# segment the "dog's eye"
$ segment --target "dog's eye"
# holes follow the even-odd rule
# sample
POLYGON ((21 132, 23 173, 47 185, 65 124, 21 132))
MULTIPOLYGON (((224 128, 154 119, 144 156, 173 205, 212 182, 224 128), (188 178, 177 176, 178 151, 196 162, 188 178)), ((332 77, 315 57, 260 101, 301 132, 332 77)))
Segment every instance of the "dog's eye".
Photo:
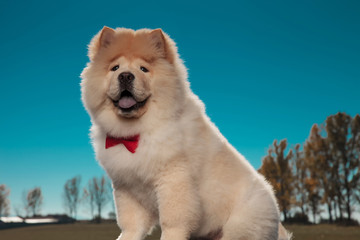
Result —
POLYGON ((119 69, 119 65, 115 65, 115 66, 111 68, 111 71, 117 71, 115 70, 119 69))
POLYGON ((141 65, 140 70, 146 73, 147 72, 148 72, 150 71, 146 68, 142 66, 141 65))

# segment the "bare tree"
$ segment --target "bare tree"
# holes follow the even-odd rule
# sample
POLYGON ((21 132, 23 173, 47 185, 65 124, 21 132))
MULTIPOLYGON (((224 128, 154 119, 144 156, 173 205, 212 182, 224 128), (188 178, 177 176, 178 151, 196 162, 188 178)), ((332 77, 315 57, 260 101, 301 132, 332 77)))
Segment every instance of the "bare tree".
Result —
POLYGON ((4 216, 8 216, 10 211, 10 202, 8 198, 10 193, 10 189, 7 188, 5 184, 1 184, 0 187, 0 217, 4 216))
POLYGON ((114 212, 116 212, 114 199, 113 196, 113 185, 111 181, 107 181, 108 185, 107 183, 108 187, 107 185, 109 191, 109 195, 110 201, 112 212, 109 213, 109 217, 112 219, 115 214, 115 219, 116 217, 116 213, 114 212), (111 218, 110 216, 111 214, 111 218))
POLYGON ((82 202, 87 203, 87 204, 90 209, 91 218, 93 219, 95 218, 94 213, 95 203, 94 198, 94 194, 90 194, 90 190, 89 185, 90 187, 91 179, 88 184, 88 188, 85 187, 83 190, 82 202))
POLYGON ((95 206, 97 210, 97 219, 99 223, 101 221, 102 211, 103 207, 108 203, 111 198, 110 197, 111 195, 108 186, 107 180, 104 175, 103 177, 99 178, 94 177, 94 178, 89 181, 88 188, 88 194, 91 200, 92 198, 95 206))
POLYGON ((24 212, 24 210, 23 205, 19 204, 15 206, 14 207, 14 211, 16 216, 23 218, 26 216, 26 212, 24 212))
POLYGON ((29 190, 29 191, 26 196, 26 204, 25 209, 28 213, 28 210, 32 215, 33 216, 37 215, 39 213, 43 200, 42 192, 40 188, 41 187, 36 187, 33 189, 29 190))
POLYGON ((80 189, 81 177, 77 176, 69 180, 67 180, 64 186, 64 191, 63 195, 64 205, 69 215, 76 219, 78 206, 80 202, 80 189))
POLYGON ((28 208, 27 194, 28 194, 27 190, 24 190, 22 193, 22 199, 21 197, 22 203, 21 202, 22 208, 19 208, 17 212, 17 214, 20 216, 21 215, 25 217, 28 217, 30 215, 29 206, 28 208))

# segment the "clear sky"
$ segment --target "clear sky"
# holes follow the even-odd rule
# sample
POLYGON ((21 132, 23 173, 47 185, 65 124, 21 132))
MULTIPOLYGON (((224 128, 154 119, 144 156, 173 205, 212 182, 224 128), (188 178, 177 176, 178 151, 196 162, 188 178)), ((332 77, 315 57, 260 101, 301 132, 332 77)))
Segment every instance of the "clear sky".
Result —
MULTIPOLYGON (((290 145, 305 142, 313 123, 322 123, 326 117, 339 111, 344 111, 352 116, 360 112, 360 13, 360 1, 305 0, 299 1, 253 1, 139 1, 9 1, 0 1, 0 112, 0 184, 5 184, 11 188, 12 214, 15 207, 21 207, 21 193, 38 185, 42 188, 44 196, 43 213, 64 213, 61 195, 65 180, 81 174, 83 186, 92 176, 100 176, 104 173, 95 160, 88 136, 90 120, 80 101, 79 76, 87 61, 87 45, 92 37, 105 25, 112 27, 145 28, 161 28, 175 40, 188 69, 192 89, 205 102, 208 114, 228 140, 257 168, 261 165, 261 160, 274 139, 288 138, 290 145)), ((79 215, 86 215, 85 210, 81 210, 79 215)))

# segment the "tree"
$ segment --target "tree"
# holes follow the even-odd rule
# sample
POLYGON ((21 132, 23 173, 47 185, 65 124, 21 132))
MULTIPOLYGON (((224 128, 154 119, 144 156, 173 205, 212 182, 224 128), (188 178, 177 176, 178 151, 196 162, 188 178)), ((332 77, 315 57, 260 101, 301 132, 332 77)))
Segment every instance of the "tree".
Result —
POLYGON ((310 134, 303 147, 303 151, 300 151, 300 144, 296 145, 294 151, 290 151, 285 157, 284 151, 287 145, 286 140, 281 141, 279 144, 275 140, 273 145, 269 150, 267 156, 263 158, 263 164, 259 170, 268 180, 273 186, 282 212, 286 221, 289 208, 294 205, 300 208, 302 216, 306 215, 308 210, 311 210, 315 223, 319 214, 323 211, 325 206, 328 213, 330 222, 341 221, 346 217, 347 222, 351 223, 355 204, 360 203, 360 117, 358 113, 353 118, 345 113, 338 113, 328 117, 323 125, 314 124, 311 129, 310 134), (287 161, 292 158, 292 164, 287 161))
POLYGON ((319 184, 318 180, 314 174, 313 173, 315 172, 311 172, 310 176, 308 176, 305 180, 305 190, 307 193, 307 199, 310 210, 311 209, 313 216, 313 222, 316 223, 316 217, 321 211, 320 206, 321 200, 319 184))
POLYGON ((312 196, 310 196, 312 203, 312 210, 317 211, 318 206, 314 206, 318 199, 321 199, 321 202, 326 204, 328 211, 330 223, 334 222, 333 221, 332 208, 335 198, 336 194, 337 184, 334 180, 336 177, 337 168, 337 164, 334 158, 331 154, 329 150, 329 146, 328 142, 326 138, 321 136, 321 128, 315 123, 311 129, 309 137, 304 145, 304 151, 306 164, 310 172, 307 189, 312 196))
POLYGON ((294 189, 293 182, 293 176, 290 161, 293 155, 292 151, 291 149, 285 157, 285 151, 287 147, 287 140, 285 139, 278 144, 276 139, 273 143, 273 146, 268 149, 268 155, 263 158, 261 167, 259 170, 272 185, 275 191, 275 194, 278 200, 279 206, 282 212, 284 217, 284 221, 286 222, 288 218, 288 213, 290 209, 292 201, 292 194, 294 189))
POLYGON ((10 211, 10 202, 8 198, 10 193, 10 188, 9 190, 5 184, 1 184, 0 187, 0 217, 4 216, 8 216, 10 211))
POLYGON ((108 215, 109 219, 114 220, 116 220, 116 213, 112 211, 108 213, 108 215))
POLYGON ((306 189, 309 196, 309 201, 312 205, 313 214, 320 208, 314 204, 320 204, 319 199, 327 205, 330 223, 333 221, 333 211, 337 218, 337 208, 339 211, 341 221, 343 218, 343 209, 347 214, 347 221, 351 220, 353 205, 359 198, 360 190, 359 186, 360 182, 360 118, 358 114, 354 118, 344 113, 338 113, 327 117, 325 124, 322 128, 315 124, 312 128, 308 139, 304 145, 304 153, 309 172, 306 189))
POLYGON ((26 196, 26 209, 24 210, 31 212, 33 217, 34 216, 38 214, 40 210, 43 200, 42 192, 41 191, 40 187, 36 187, 33 189, 29 190, 29 191, 26 196))
POLYGON ((92 219, 95 219, 94 213, 95 203, 94 198, 94 194, 90 194, 90 185, 91 181, 90 179, 88 186, 88 188, 85 187, 83 190, 83 197, 82 195, 83 202, 87 203, 90 209, 90 212, 92 219))
POLYGON ((338 170, 337 174, 339 186, 337 193, 337 197, 339 200, 340 210, 342 202, 344 204, 347 214, 347 220, 350 222, 353 210, 352 207, 359 193, 358 190, 358 186, 360 182, 360 168, 359 170, 360 162, 360 116, 356 115, 353 119, 345 113, 339 113, 329 116, 326 120, 326 128, 328 143, 332 156, 336 158, 338 166, 337 167, 338 170))
POLYGON ((69 180, 67 180, 64 186, 64 191, 63 195, 64 205, 66 209, 70 215, 71 216, 76 219, 78 206, 80 202, 80 189, 81 177, 77 176, 69 180))
POLYGON ((109 186, 105 177, 105 176, 100 177, 102 178, 97 178, 95 177, 89 181, 87 192, 88 196, 95 206, 97 210, 97 219, 99 223, 101 221, 102 211, 103 207, 109 202, 111 194, 108 187, 109 186))
POLYGON ((295 205, 300 208, 302 217, 306 217, 307 219, 307 197, 308 199, 307 193, 305 189, 306 180, 308 175, 308 168, 304 157, 304 153, 300 150, 300 144, 297 144, 294 149, 293 159, 294 163, 293 162, 294 171, 294 189, 295 201, 295 205))
MULTIPOLYGON (((352 142, 353 146, 353 154, 356 159, 356 156, 359 160, 360 161, 360 133, 359 135, 360 129, 360 115, 356 115, 353 119, 352 124, 352 132, 353 138, 352 142)), ((359 182, 354 190, 356 191, 355 197, 359 204, 360 202, 360 179, 359 182)), ((358 173, 360 170, 360 169, 358 169, 358 173)), ((360 162, 359 164, 360 167, 360 162)))

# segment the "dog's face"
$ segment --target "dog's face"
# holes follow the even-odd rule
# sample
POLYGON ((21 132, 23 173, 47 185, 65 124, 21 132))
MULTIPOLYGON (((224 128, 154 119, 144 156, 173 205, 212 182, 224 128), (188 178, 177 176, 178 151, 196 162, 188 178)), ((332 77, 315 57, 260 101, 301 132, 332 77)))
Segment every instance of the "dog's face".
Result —
POLYGON ((127 123, 138 120, 152 108, 162 109, 162 112, 172 109, 171 105, 178 101, 180 79, 186 78, 186 73, 185 69, 181 69, 182 64, 178 58, 175 43, 164 33, 160 29, 154 30, 143 29, 135 31, 128 29, 113 29, 104 27, 92 40, 89 46, 89 55, 90 61, 82 74, 82 99, 93 120, 99 122, 103 125, 113 125, 107 128, 113 128, 119 121, 127 123), (185 75, 180 78, 179 75, 185 75))
POLYGON ((127 118, 140 118, 147 110, 148 106, 148 102, 151 96, 151 91, 150 82, 153 74, 149 71, 152 69, 150 64, 141 58, 131 58, 124 56, 119 56, 110 63, 109 68, 109 86, 106 93, 108 98, 113 104, 115 108, 114 111, 121 116, 127 118))

